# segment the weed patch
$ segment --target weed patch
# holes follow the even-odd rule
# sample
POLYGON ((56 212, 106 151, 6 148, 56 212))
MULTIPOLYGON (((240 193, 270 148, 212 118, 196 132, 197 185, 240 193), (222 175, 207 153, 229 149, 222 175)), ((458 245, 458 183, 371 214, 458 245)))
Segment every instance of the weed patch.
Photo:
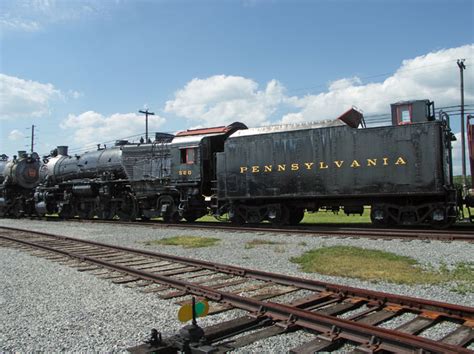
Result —
POLYGON ((210 247, 214 245, 221 240, 217 238, 204 237, 194 236, 173 236, 175 237, 170 237, 158 240, 146 241, 145 244, 150 246, 153 245, 162 245, 177 246, 181 246, 185 248, 193 248, 210 247))
POLYGON ((457 284, 452 290, 459 292, 465 292, 474 291, 474 263, 458 263, 452 269, 442 265, 439 269, 432 268, 428 270, 422 268, 420 264, 412 258, 398 255, 389 252, 346 246, 333 246, 312 250, 305 253, 301 256, 292 258, 291 261, 300 265, 301 269, 306 272, 314 272, 327 275, 350 277, 357 278, 374 282, 382 281, 400 284, 430 284, 437 285, 445 283, 453 283, 457 284))
POLYGON ((284 244, 284 242, 280 242, 268 240, 259 239, 255 239, 251 241, 250 241, 245 244, 245 249, 251 249, 261 245, 279 245, 284 244))

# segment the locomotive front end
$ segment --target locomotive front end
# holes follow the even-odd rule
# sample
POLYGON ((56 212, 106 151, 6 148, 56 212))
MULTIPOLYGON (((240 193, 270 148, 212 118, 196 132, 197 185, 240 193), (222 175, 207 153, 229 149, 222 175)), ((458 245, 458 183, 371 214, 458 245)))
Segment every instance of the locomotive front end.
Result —
POLYGON ((27 189, 33 189, 39 184, 39 170, 40 166, 39 157, 37 153, 28 154, 24 151, 18 151, 18 158, 12 160, 6 163, 4 169, 4 178, 7 184, 17 185, 18 186, 27 189))
POLYGON ((35 214, 33 197, 34 189, 39 183, 39 176, 40 162, 38 154, 34 152, 28 155, 25 151, 18 151, 18 157, 15 156, 13 160, 9 161, 7 157, 3 154, 0 166, 1 170, 1 175, 0 179, 2 183, 0 187, 0 215, 5 216, 9 216, 20 217, 26 214, 31 215, 35 214))

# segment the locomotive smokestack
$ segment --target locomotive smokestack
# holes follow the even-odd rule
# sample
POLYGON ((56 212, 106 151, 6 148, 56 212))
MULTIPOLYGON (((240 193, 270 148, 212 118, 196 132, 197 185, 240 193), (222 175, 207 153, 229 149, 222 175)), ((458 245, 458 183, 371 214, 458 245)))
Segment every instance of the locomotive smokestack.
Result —
POLYGON ((68 154, 68 146, 58 146, 57 149, 59 155, 67 156, 68 154))

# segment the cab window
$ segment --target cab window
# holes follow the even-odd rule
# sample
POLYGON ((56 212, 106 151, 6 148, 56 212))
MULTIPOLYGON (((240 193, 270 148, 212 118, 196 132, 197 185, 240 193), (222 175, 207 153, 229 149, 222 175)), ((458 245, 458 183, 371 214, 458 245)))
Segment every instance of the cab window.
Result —
POLYGON ((194 148, 184 148, 186 149, 181 149, 180 154, 181 152, 181 163, 184 164, 193 164, 195 163, 196 155, 196 149, 194 148))
POLYGON ((411 106, 409 105, 404 105, 397 108, 398 112, 398 123, 401 124, 408 124, 412 122, 412 117, 411 106))

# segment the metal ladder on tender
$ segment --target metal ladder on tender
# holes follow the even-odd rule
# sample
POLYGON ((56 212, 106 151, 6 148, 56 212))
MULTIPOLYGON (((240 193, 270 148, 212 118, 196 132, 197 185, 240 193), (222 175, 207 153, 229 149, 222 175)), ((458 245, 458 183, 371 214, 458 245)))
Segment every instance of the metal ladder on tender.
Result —
POLYGON ((218 206, 217 193, 218 188, 217 187, 217 180, 212 180, 211 183, 211 197, 210 206, 212 210, 217 210, 218 206))
MULTIPOLYGON (((471 181, 473 180, 474 172, 474 120, 472 115, 468 115, 466 125, 467 123, 467 132, 468 146, 469 158, 471 177, 471 181)), ((471 207, 466 203, 466 207, 468 212, 469 220, 472 224, 474 221, 474 216, 471 211, 471 207)), ((474 186, 473 184, 467 194, 467 198, 474 200, 473 190, 474 186)), ((464 216, 464 211, 463 214, 464 216)))

